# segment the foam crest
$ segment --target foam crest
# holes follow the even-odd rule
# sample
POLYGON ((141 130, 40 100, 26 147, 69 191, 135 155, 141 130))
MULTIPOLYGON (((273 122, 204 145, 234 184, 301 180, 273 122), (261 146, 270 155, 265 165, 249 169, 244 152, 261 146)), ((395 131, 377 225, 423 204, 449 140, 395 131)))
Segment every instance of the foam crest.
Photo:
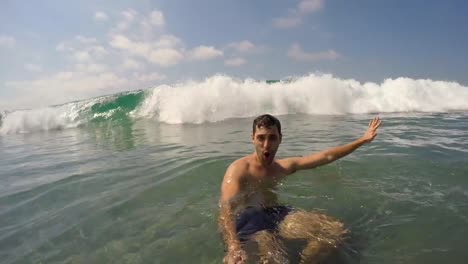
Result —
POLYGON ((131 115, 136 106, 141 104, 144 95, 143 91, 131 91, 117 94, 93 98, 81 101, 73 102, 57 106, 26 110, 18 110, 6 113, 0 120, 0 135, 56 130, 76 127, 80 125, 85 125, 91 122, 100 122, 108 120, 127 120, 131 115))
POLYGON ((74 111, 73 107, 67 106, 62 106, 60 107, 49 107, 31 110, 20 110, 9 113, 3 118, 1 127, 0 128, 0 135, 23 133, 27 133, 41 131, 54 130, 75 127, 81 123, 77 119, 78 112, 74 111))
POLYGON ((422 79, 416 80, 408 78, 399 78, 395 79, 387 79, 382 84, 368 83, 355 87, 356 92, 351 100, 354 101, 351 113, 390 112, 442 112, 468 110, 468 88, 461 85, 455 82, 439 81, 428 80, 422 79))
POLYGON ((189 81, 173 85, 162 85, 146 91, 142 90, 111 95, 57 106, 38 109, 3 112, 0 116, 0 135, 60 129, 72 127, 93 122, 130 120, 136 118, 150 118, 160 122, 172 124, 214 122, 232 118, 244 118, 266 113, 277 115, 294 114, 298 113, 314 115, 333 115, 402 112, 443 112, 468 110, 468 88, 454 82, 426 80, 416 80, 408 78, 387 79, 382 83, 361 83, 352 79, 340 79, 328 74, 311 74, 286 81, 271 83, 249 79, 241 80, 222 75, 216 75, 199 82, 189 81))
POLYGON ((309 114, 332 115, 374 113, 407 112, 445 112, 455 110, 468 110, 468 88, 454 82, 423 80, 416 80, 408 78, 387 79, 382 84, 372 83, 361 83, 352 79, 345 80, 328 75, 311 74, 291 81, 269 84, 252 80, 237 80, 227 76, 213 76, 201 82, 188 82, 171 86, 165 85, 154 88, 136 112, 137 116, 152 117, 159 121, 173 124, 213 122, 231 118, 251 117, 264 113, 270 113, 278 115, 301 113, 309 114))

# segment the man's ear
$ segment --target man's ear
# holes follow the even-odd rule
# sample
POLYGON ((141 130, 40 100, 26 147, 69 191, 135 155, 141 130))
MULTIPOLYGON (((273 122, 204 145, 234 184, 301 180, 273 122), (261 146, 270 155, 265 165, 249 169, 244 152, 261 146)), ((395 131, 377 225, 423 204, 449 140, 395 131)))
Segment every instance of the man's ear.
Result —
POLYGON ((253 143, 254 140, 254 134, 251 134, 251 139, 253 143))

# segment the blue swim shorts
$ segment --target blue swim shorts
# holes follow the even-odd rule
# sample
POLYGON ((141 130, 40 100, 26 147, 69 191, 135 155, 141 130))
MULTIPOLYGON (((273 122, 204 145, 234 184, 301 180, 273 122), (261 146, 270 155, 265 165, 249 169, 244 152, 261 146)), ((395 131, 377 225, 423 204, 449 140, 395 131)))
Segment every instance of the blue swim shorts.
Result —
POLYGON ((261 208, 255 207, 247 207, 237 216, 236 221, 236 230, 238 237, 241 242, 248 240, 250 236, 259 231, 266 230, 270 231, 274 231, 282 220, 292 211, 292 207, 282 206, 275 206, 271 207, 265 207, 261 208))

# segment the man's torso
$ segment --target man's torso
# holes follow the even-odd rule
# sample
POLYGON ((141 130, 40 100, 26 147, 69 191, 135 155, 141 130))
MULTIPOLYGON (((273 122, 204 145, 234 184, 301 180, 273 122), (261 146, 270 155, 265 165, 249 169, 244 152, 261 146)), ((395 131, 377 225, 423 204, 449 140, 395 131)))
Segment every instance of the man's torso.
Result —
POLYGON ((275 160, 270 166, 265 167, 255 162, 253 154, 235 161, 241 163, 241 166, 237 166, 242 169, 242 180, 240 184, 240 188, 239 197, 235 197, 239 202, 234 211, 238 213, 247 207, 272 207, 278 205, 277 190, 277 186, 286 175, 286 172, 282 165, 280 160, 275 160))

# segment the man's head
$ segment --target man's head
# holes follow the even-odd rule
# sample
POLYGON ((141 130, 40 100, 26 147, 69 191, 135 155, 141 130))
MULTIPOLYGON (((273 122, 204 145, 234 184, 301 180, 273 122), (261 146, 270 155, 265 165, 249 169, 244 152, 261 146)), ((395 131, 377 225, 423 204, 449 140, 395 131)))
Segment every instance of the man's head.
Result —
POLYGON ((258 160, 264 165, 268 165, 272 163, 278 148, 281 142, 282 138, 280 121, 272 115, 266 114, 257 117, 253 122, 252 135, 252 141, 255 147, 256 152, 258 160))

